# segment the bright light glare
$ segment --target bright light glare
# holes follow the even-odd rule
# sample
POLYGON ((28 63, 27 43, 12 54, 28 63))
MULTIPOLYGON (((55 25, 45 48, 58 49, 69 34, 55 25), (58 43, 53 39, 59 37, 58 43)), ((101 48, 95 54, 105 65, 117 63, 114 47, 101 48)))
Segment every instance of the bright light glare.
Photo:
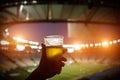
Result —
POLYGON ((40 47, 36 46, 31 46, 32 49, 38 49, 40 47))
POLYGON ((67 48, 67 52, 69 53, 73 53, 74 52, 74 48, 67 48))
POLYGON ((112 40, 111 42, 110 40, 109 44, 113 44, 112 40))
POLYGON ((107 41, 103 41, 105 42, 102 42, 102 46, 108 46, 108 42, 107 41))
POLYGON ((19 42, 23 42, 23 39, 21 37, 17 37, 16 40, 19 42))
POLYGON ((98 46, 100 45, 97 43, 95 43, 96 48, 98 46))
POLYGON ((27 4, 27 1, 22 2, 25 4, 27 4))
POLYGON ((35 0, 31 1, 34 3, 37 3, 37 1, 35 0))
POLYGON ((15 40, 18 38, 14 37, 12 38, 15 40))
POLYGON ((41 45, 40 47, 39 45, 38 49, 42 49, 41 45))
POLYGON ((19 12, 21 13, 23 9, 23 7, 25 6, 21 5, 20 6, 19 12))
POLYGON ((36 51, 40 52, 42 51, 38 50, 36 51))
POLYGON ((39 42, 35 42, 36 45, 39 45, 39 42))
POLYGON ((71 60, 69 60, 69 64, 72 64, 74 62, 71 60))
POLYGON ((113 40, 113 44, 116 44, 117 42, 117 40, 113 40))
POLYGON ((120 42, 120 39, 118 39, 118 42, 120 42))
POLYGON ((87 44, 85 44, 85 47, 89 47, 89 45, 87 44))
POLYGON ((9 36, 9 32, 7 32, 6 35, 9 36))
POLYGON ((39 42, 37 42, 29 41, 29 44, 38 45, 39 45, 39 42))
POLYGON ((19 42, 29 43, 28 42, 28 41, 23 39, 20 37, 13 37, 13 39, 19 42))
POLYGON ((74 45, 70 44, 65 44, 62 46, 66 48, 70 47, 74 47, 74 45))
POLYGON ((90 44, 90 47, 93 47, 93 44, 90 44))
POLYGON ((34 62, 34 66, 37 66, 36 62, 35 64, 34 62))
POLYGON ((83 44, 81 44, 81 48, 84 48, 86 46, 83 44))
POLYGON ((26 16, 26 20, 27 20, 31 19, 29 17, 29 13, 27 13, 26 16))
POLYGON ((98 43, 99 46, 101 46, 101 43, 98 43))
POLYGON ((6 31, 4 32, 8 32, 8 28, 4 30, 6 31))
POLYGON ((0 44, 3 45, 9 45, 9 42, 4 40, 2 40, 1 42, 0 40, 0 44))
POLYGON ((74 45, 75 50, 80 50, 81 48, 80 49, 80 44, 74 44, 74 45))
POLYGON ((21 45, 16 45, 17 50, 19 51, 23 51, 25 48, 25 46, 21 45))

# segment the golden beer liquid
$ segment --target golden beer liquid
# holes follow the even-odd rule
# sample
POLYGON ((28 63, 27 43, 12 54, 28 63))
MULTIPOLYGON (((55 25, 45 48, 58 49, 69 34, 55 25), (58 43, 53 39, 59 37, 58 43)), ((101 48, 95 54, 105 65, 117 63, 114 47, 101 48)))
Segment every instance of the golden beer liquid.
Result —
POLYGON ((63 51, 63 50, 62 46, 47 46, 46 49, 46 54, 48 59, 53 59, 61 55, 62 55, 63 51))

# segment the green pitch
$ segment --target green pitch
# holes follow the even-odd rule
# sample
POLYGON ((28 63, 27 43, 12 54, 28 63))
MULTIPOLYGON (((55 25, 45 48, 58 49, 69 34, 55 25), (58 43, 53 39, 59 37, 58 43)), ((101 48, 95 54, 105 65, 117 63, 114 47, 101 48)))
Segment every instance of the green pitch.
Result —
MULTIPOLYGON (((72 63, 74 64, 64 66, 62 69, 62 70, 61 74, 55 76, 47 80, 75 80, 79 78, 81 78, 94 74, 110 68, 110 65, 97 64, 83 63, 72 63)), ((27 73, 30 72, 31 72, 37 67, 32 66, 31 67, 27 67, 23 69, 25 70, 21 69, 17 68, 17 69, 12 70, 6 73, 6 76, 12 80, 25 80, 26 77, 30 75, 27 73), (12 73, 16 73, 20 75, 12 76, 8 76, 12 73), (26 72, 27 70, 28 72, 26 72)))
POLYGON ((109 68, 111 67, 109 65, 97 64, 91 64, 83 63, 85 64, 81 63, 83 64, 78 63, 74 63, 68 66, 63 67, 61 74, 55 76, 47 80, 77 80, 75 79, 86 77, 93 74, 100 72, 109 68))

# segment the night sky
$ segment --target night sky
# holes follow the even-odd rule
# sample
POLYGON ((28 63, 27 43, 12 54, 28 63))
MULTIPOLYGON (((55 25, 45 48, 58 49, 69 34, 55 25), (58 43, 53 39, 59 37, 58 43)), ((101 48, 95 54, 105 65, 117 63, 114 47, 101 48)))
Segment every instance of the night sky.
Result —
POLYGON ((117 26, 111 25, 107 25, 101 24, 103 25, 93 24, 95 25, 91 24, 87 25, 83 24, 79 23, 81 24, 75 23, 76 24, 71 23, 73 24, 63 23, 49 23, 46 22, 42 23, 26 23, 13 25, 13 26, 9 28, 9 31, 11 36, 22 37, 24 39, 33 41, 37 41, 41 43, 45 42, 43 41, 45 36, 50 35, 63 35, 64 37, 64 43, 76 43, 76 42, 80 43, 78 42, 87 43, 100 42, 104 40, 111 40, 118 39, 120 38, 119 33, 120 35, 120 28, 117 26))
POLYGON ((50 35, 63 35, 64 36, 64 40, 65 42, 68 35, 67 28, 67 23, 32 23, 26 24, 28 23, 22 23, 24 24, 19 24, 13 25, 13 26, 9 28, 10 35, 13 36, 20 37, 24 39, 34 41, 43 42, 45 36, 50 35))

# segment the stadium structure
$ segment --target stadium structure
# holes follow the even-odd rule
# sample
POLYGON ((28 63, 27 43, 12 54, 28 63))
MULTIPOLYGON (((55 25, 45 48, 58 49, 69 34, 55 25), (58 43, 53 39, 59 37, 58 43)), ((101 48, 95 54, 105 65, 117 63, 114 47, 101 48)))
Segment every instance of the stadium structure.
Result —
POLYGON ((62 71, 61 74, 55 76, 47 80, 112 80, 119 80, 120 70, 120 36, 119 37, 120 31, 120 9, 119 0, 110 0, 112 1, 106 0, 67 0, 63 1, 57 0, 48 0, 44 1, 34 0, 3 0, 5 1, 0 1, 0 80, 25 80, 25 79, 39 64, 41 57, 41 42, 32 41, 23 39, 19 37, 14 36, 10 36, 9 29, 12 25, 24 23, 30 24, 28 23, 46 23, 44 22, 53 23, 68 23, 68 37, 77 37, 79 41, 78 42, 78 43, 73 44, 75 40, 71 40, 71 43, 64 43, 63 46, 67 50, 64 55, 66 57, 67 61, 66 61, 62 71), (106 27, 104 31, 110 33, 111 38, 107 40, 99 40, 102 36, 97 34, 97 33, 102 34, 103 39, 103 35, 106 37, 100 30, 102 26, 106 27), (86 41, 84 36, 89 37, 92 35, 95 35, 91 38, 95 40, 94 36, 98 41, 89 42, 87 39, 86 41), (78 36, 82 33, 85 35, 78 36), (98 31, 95 30, 96 26, 98 31), (91 34, 90 36, 89 32, 90 30, 91 34), (79 42, 81 39, 81 43, 79 43, 79 42), (109 28, 112 26, 112 29, 109 28))

